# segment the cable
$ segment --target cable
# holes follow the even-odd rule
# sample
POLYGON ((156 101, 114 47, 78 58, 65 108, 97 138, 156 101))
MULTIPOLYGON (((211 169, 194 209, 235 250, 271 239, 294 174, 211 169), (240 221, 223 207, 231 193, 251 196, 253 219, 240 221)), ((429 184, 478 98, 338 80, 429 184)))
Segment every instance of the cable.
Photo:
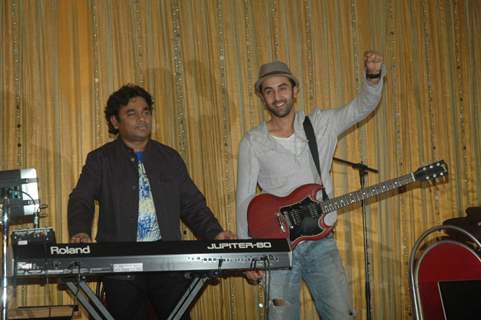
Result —
MULTIPOLYGON (((16 196, 14 195, 20 193, 24 194, 30 198, 31 204, 27 203, 27 204, 22 203, 22 207, 29 205, 35 205, 36 206, 36 210, 34 214, 33 220, 34 227, 38 229, 39 225, 40 210, 48 207, 48 205, 44 204, 40 204, 40 200, 36 200, 28 193, 22 190, 16 190, 13 188, 4 188, 2 189, 1 189, 3 194, 7 195, 8 194, 11 196, 9 197, 16 196)), ((21 200, 23 201, 23 197, 21 200)))
POLYGON ((259 259, 253 259, 251 260, 249 269, 254 271, 258 269, 257 267, 257 263, 259 262, 263 262, 264 272, 264 299, 263 303, 265 308, 264 317, 264 319, 268 319, 268 317, 270 310, 269 306, 270 296, 270 291, 271 271, 270 260, 268 256, 265 256, 259 259))
POLYGON ((101 298, 101 293, 102 291, 101 286, 101 282, 100 280, 96 282, 96 284, 95 295, 100 298, 101 298))
POLYGON ((263 258, 264 259, 265 275, 264 298, 265 312, 265 319, 268 319, 270 308, 269 301, 270 303, 270 292, 271 272, 270 261, 267 255, 263 258))
POLYGON ((220 276, 222 273, 222 265, 225 260, 226 259, 220 258, 219 258, 218 262, 218 266, 217 271, 218 272, 214 273, 216 277, 220 276))
POLYGON ((15 192, 20 192, 28 196, 32 202, 32 205, 37 205, 37 210, 39 213, 40 209, 40 203, 36 203, 37 201, 33 199, 33 197, 28 193, 22 190, 19 190, 15 192))
MULTIPOLYGON (((51 293, 49 286, 50 282, 49 281, 49 269, 47 257, 47 247, 46 243, 43 243, 44 259, 45 284, 47 292, 47 302, 49 311, 48 316, 49 320, 52 316, 52 309, 53 301, 51 293)), ((40 227, 39 221, 40 213, 41 209, 47 208, 47 205, 41 205, 39 200, 37 201, 28 193, 22 190, 16 190, 10 192, 20 192, 30 198, 31 202, 31 205, 36 205, 36 209, 33 217, 33 221, 34 229, 40 227)), ((14 264, 15 272, 16 270, 16 264, 14 264)))
POLYGON ((39 226, 40 209, 48 207, 45 205, 40 205, 40 200, 38 204, 29 193, 22 191, 24 190, 18 190, 22 193, 28 196, 31 200, 33 205, 37 205, 36 211, 35 211, 33 219, 34 228, 38 228, 40 225, 39 226))
POLYGON ((16 290, 17 272, 17 264, 15 262, 15 254, 13 253, 12 252, 13 256, 13 261, 14 259, 13 268, 12 284, 13 292, 13 297, 17 296, 16 295, 16 290))
POLYGON ((43 256, 44 258, 43 267, 45 278, 44 276, 45 282, 45 287, 47 291, 47 300, 49 308, 49 315, 48 317, 50 320, 51 316, 53 299, 52 299, 49 288, 49 268, 47 256, 47 246, 45 242, 42 247, 43 249, 43 256))

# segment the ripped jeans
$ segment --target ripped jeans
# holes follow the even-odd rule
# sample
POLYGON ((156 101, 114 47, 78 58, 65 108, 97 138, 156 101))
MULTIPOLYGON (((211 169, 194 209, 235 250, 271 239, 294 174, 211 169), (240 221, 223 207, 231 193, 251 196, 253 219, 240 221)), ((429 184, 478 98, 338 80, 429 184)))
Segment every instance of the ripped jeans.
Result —
POLYGON ((318 312, 323 320, 344 319, 354 319, 350 294, 344 270, 334 238, 331 235, 321 240, 313 241, 306 241, 298 245, 293 252, 293 265, 291 270, 275 270, 270 272, 269 309, 269 320, 294 320, 300 318, 300 303, 299 299, 301 279, 305 281, 310 291, 318 312))

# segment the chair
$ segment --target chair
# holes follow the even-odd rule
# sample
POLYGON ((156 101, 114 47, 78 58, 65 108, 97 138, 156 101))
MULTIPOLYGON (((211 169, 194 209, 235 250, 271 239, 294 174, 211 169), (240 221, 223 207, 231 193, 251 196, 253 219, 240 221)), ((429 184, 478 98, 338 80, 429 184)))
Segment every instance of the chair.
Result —
POLYGON ((413 302, 414 312, 415 319, 436 320, 445 319, 445 316, 439 286, 440 282, 450 281, 477 280, 481 280, 481 259, 479 255, 481 248, 481 243, 472 234, 461 228, 450 225, 444 225, 431 228, 424 232, 415 243, 410 256, 409 265, 409 277, 413 302), (447 231, 451 233, 461 234, 464 237, 448 237, 445 235, 432 241, 426 241, 428 237, 442 231, 447 231), (466 239, 466 241, 461 241, 462 238, 466 239))

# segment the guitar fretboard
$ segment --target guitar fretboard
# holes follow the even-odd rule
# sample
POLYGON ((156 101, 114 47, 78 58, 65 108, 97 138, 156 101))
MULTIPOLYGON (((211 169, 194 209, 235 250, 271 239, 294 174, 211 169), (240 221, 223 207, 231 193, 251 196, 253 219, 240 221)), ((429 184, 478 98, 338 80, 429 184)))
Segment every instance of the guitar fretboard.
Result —
POLYGON ((328 213, 353 204, 375 196, 379 195, 406 185, 415 181, 416 181, 415 177, 413 173, 410 173, 395 179, 390 180, 353 192, 321 202, 319 204, 323 213, 328 213))

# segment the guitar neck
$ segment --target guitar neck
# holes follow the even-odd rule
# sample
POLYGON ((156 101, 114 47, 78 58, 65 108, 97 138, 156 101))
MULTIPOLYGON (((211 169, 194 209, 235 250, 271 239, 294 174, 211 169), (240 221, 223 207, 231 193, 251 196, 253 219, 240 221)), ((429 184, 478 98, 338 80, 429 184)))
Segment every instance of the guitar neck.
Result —
POLYGON ((416 181, 415 177, 413 173, 410 173, 395 179, 390 180, 365 188, 355 192, 348 193, 342 196, 337 197, 318 203, 321 207, 323 213, 328 213, 364 200, 387 192, 394 190, 398 188, 409 184, 416 181))

